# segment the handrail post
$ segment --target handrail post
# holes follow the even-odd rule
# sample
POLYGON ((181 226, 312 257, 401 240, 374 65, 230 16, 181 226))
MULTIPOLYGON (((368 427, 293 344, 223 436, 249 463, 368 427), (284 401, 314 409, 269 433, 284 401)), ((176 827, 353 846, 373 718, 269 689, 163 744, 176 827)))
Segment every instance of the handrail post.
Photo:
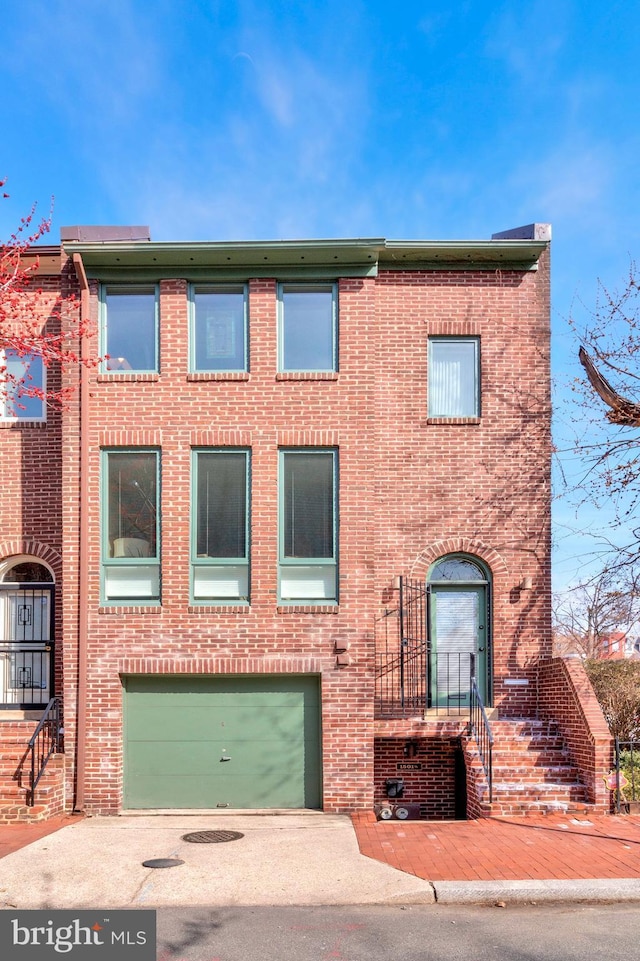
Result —
POLYGON ((494 739, 475 676, 471 680, 471 702, 470 733, 474 736, 489 788, 489 803, 492 803, 493 796, 492 773, 492 751, 494 739))
POLYGON ((53 753, 60 753, 61 748, 60 737, 60 721, 59 698, 54 696, 49 702, 29 742, 27 749, 30 755, 30 790, 28 798, 28 805, 32 807, 35 803, 35 789, 43 773, 50 758, 53 753), (36 773, 36 751, 38 751, 38 760, 36 773), (47 737, 46 745, 43 741, 47 737))
POLYGON ((405 679, 404 675, 405 669, 405 650, 406 646, 405 633, 404 590, 404 578, 400 575, 399 582, 399 618, 400 640, 400 699, 401 709, 404 710, 405 704, 405 679))

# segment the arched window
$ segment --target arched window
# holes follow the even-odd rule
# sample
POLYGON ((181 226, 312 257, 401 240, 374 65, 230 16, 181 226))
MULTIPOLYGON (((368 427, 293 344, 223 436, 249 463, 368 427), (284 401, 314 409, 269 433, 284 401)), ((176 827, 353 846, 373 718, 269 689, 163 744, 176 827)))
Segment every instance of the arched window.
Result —
POLYGON ((464 556, 450 555, 440 559, 433 565, 429 575, 429 582, 468 582, 479 581, 486 582, 488 578, 486 573, 478 563, 464 556))
POLYGON ((53 583, 53 578, 51 572, 43 565, 35 561, 29 560, 21 560, 5 570, 1 579, 3 583, 22 583, 26 582, 37 583, 53 583))

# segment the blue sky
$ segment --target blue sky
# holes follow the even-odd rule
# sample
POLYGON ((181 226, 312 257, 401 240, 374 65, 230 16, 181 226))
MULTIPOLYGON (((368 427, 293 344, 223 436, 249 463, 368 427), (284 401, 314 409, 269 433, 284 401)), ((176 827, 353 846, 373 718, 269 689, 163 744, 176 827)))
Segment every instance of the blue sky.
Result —
MULTIPOLYGON (((0 173, 9 177, 10 200, 0 206, 0 235, 4 238, 36 199, 43 213, 55 195, 53 242, 62 225, 94 223, 146 224, 154 240, 360 237, 475 239, 531 221, 552 222, 554 363, 559 411, 565 382, 577 374, 574 345, 564 321, 573 308, 582 314, 595 303, 597 278, 612 286, 623 283, 632 257, 640 250, 639 156, 640 28, 629 4, 588 0, 539 0, 531 2, 406 2, 395 5, 379 0, 270 0, 87 0, 83 4, 53 0, 4 0, 0 14, 0 83, 3 95, 3 138, 0 173)), ((583 513, 578 521, 562 502, 556 504, 558 585, 582 571, 591 544, 566 528, 600 525, 605 514, 583 513)), ((556 424, 560 446, 566 444, 562 412, 556 424)))

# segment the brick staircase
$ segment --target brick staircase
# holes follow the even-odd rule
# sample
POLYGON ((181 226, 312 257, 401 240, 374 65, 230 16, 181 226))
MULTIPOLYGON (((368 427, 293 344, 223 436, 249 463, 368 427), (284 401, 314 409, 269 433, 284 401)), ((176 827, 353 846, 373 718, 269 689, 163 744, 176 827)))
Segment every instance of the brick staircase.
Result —
POLYGON ((586 813, 593 810, 593 805, 586 801, 585 788, 580 781, 577 769, 571 762, 563 739, 555 722, 527 719, 491 721, 491 730, 494 736, 493 755, 493 802, 488 804, 488 786, 483 774, 479 775, 479 766, 472 738, 467 745, 471 786, 475 788, 476 812, 481 816, 520 816, 535 812, 556 813, 571 811, 586 813))
POLYGON ((18 821, 40 821, 64 813, 65 806, 64 802, 65 760, 63 753, 51 757, 36 790, 36 803, 32 806, 27 805, 30 780, 30 763, 26 754, 27 746, 40 718, 40 713, 11 711, 0 717, 0 823, 10 823, 18 821))

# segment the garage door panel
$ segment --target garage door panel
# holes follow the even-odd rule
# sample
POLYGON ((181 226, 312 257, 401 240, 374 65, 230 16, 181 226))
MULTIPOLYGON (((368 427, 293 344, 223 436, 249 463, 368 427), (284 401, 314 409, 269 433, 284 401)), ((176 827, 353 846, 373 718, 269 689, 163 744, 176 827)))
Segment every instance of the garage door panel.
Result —
POLYGON ((316 677, 188 678, 125 678, 125 807, 191 808, 224 806, 243 808, 295 807, 320 807, 321 794, 319 687, 316 677))
POLYGON ((172 775, 188 775, 202 773, 221 774, 220 767, 228 765, 232 773, 259 776, 275 764, 283 773, 292 767, 297 768, 304 762, 305 750, 312 745, 306 744, 301 734, 297 738, 267 739, 257 739, 249 741, 231 741, 227 739, 218 741, 130 741, 128 756, 135 771, 146 774, 168 772, 172 775))
POLYGON ((214 706, 208 709, 205 705, 183 707, 173 704, 168 700, 165 706, 143 707, 135 713, 128 726, 129 741, 144 740, 155 740, 161 731, 163 741, 179 741, 191 739, 195 733, 198 738, 205 736, 233 739, 243 736, 248 728, 254 730, 256 713, 259 712, 260 726, 252 735, 253 739, 292 738, 295 742, 303 735, 305 719, 303 703, 289 708, 244 705, 225 708, 214 706))
POLYGON ((175 778, 139 776, 132 787, 133 796, 143 798, 154 798, 153 803, 139 804, 143 808, 175 809, 186 808, 227 808, 247 809, 246 798, 249 793, 253 799, 251 809, 296 808, 308 807, 304 792, 297 783, 290 780, 265 781, 257 784, 249 777, 246 782, 241 778, 215 780, 204 776, 195 776, 188 778, 175 778))

